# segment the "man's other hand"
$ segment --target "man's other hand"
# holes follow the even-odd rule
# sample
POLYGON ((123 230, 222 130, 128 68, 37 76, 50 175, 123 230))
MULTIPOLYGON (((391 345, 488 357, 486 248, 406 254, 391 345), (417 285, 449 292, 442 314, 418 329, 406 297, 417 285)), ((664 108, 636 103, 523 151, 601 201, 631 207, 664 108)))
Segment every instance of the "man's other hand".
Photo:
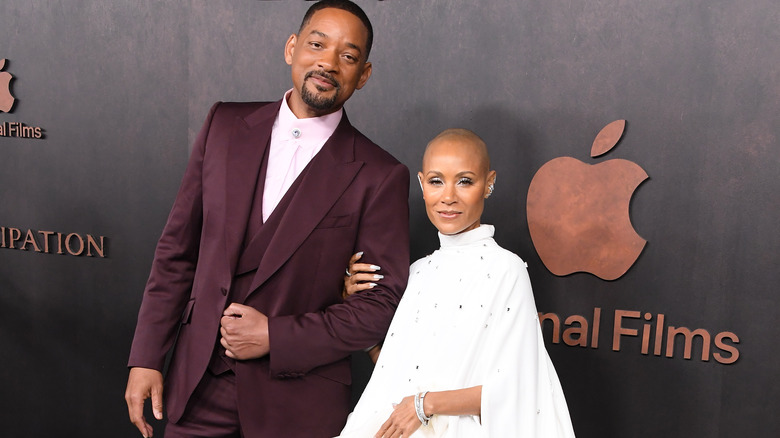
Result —
POLYGON ((146 420, 143 414, 144 403, 147 398, 151 398, 152 409, 154 417, 158 420, 162 420, 163 416, 163 377, 161 372, 153 369, 137 367, 130 368, 125 397, 128 408, 130 420, 138 429, 144 437, 153 437, 153 428, 146 420))
POLYGON ((267 316, 251 307, 235 303, 231 303, 225 310, 221 319, 221 325, 220 332, 222 337, 220 341, 222 346, 226 349, 226 356, 234 359, 243 360, 259 358, 269 353, 270 347, 268 332, 268 320, 267 316))

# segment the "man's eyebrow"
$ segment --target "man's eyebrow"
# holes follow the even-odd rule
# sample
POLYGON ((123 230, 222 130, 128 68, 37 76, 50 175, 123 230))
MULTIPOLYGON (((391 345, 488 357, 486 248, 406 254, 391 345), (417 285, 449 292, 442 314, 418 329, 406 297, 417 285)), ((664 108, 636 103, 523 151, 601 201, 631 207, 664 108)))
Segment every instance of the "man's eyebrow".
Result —
POLYGON ((360 54, 362 54, 362 51, 360 47, 352 43, 348 42, 347 41, 346 45, 351 48, 355 50, 360 54))
POLYGON ((325 38, 329 38, 328 35, 318 30, 313 30, 308 34, 310 35, 314 34, 320 37, 325 38))

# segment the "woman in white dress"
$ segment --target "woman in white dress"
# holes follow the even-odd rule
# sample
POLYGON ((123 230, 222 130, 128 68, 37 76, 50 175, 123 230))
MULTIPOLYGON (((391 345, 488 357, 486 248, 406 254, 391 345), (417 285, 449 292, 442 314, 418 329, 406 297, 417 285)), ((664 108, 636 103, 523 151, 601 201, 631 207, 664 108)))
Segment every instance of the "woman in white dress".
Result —
MULTIPOLYGON (((344 438, 453 437, 471 438, 570 437, 574 435, 561 385, 544 346, 532 291, 525 264, 518 256, 498 246, 493 239, 494 226, 479 224, 485 201, 493 191, 497 172, 491 170, 485 143, 475 134, 465 129, 446 130, 428 144, 423 159, 422 171, 418 173, 428 216, 439 231, 441 248, 411 265, 408 286, 390 326, 371 378, 340 436, 344 438)), ((375 273, 378 267, 355 262, 358 257, 353 257, 346 283, 347 296, 371 287, 382 278, 375 273)))

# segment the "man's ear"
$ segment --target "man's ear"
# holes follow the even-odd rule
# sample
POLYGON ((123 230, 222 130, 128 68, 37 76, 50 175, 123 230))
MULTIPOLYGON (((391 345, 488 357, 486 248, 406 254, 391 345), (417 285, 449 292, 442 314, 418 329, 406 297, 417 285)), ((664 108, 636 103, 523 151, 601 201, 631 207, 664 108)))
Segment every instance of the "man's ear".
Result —
POLYGON ((288 39, 285 45, 284 52, 284 57, 287 64, 290 65, 292 64, 293 55, 297 41, 297 36, 293 33, 288 39))
POLYGON ((366 62, 363 67, 363 71, 361 75, 358 83, 356 87, 356 89, 360 89, 363 87, 370 77, 372 72, 372 65, 370 62, 366 62))

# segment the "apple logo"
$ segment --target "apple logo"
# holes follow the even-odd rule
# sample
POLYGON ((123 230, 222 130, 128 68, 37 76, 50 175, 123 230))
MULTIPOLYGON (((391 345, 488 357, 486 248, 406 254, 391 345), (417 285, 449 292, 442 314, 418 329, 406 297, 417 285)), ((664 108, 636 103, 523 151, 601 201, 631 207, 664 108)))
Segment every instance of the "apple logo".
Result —
POLYGON ((15 99, 10 91, 10 83, 13 77, 10 73, 2 71, 6 63, 6 59, 0 59, 0 111, 8 113, 10 112, 15 102, 15 99))
MULTIPOLYGON (((622 276, 635 262, 647 242, 635 232, 630 220, 629 207, 631 198, 635 190, 649 175, 634 162, 622 159, 612 159, 592 166, 572 157, 558 157, 544 164, 535 174, 530 184, 527 199, 527 215, 529 231, 534 245, 543 263, 552 274, 562 276, 577 272, 587 272, 605 280, 614 280, 622 276)), ((609 151, 618 143, 625 129, 625 120, 616 120, 603 128, 596 137, 591 148, 591 157, 598 157, 609 151)))

